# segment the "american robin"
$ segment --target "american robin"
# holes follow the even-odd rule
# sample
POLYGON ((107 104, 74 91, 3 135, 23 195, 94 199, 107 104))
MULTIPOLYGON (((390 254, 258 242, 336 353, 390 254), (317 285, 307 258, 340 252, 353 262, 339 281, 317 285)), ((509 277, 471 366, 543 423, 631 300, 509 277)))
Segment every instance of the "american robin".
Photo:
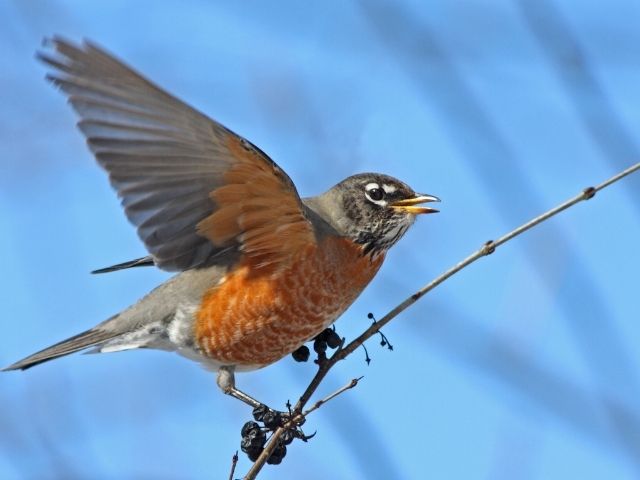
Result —
POLYGON ((421 204, 438 201, 437 197, 415 193, 408 185, 392 177, 372 172, 351 176, 319 196, 300 199, 292 180, 258 147, 159 88, 93 43, 74 44, 57 37, 46 43, 55 51, 37 55, 55 71, 46 77, 64 92, 81 119, 78 124, 99 164, 107 171, 111 184, 120 197, 127 217, 148 249, 149 256, 96 271, 104 272, 149 265, 179 273, 125 310, 90 329, 14 363, 4 370, 23 370, 52 359, 90 348, 99 353, 144 348, 174 351, 218 372, 217 382, 224 392, 255 406, 260 403, 235 388, 234 372, 262 368, 284 357, 333 323, 366 287, 381 266, 387 250, 402 237, 418 215, 438 211, 421 204))

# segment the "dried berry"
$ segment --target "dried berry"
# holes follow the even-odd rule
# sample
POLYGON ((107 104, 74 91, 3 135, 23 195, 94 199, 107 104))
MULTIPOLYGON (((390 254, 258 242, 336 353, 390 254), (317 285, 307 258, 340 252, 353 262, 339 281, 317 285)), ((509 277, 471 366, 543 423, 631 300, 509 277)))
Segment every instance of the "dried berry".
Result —
POLYGON ((313 346, 314 347, 314 351, 319 354, 325 353, 327 349, 327 344, 326 340, 316 339, 313 346))
POLYGON ((283 445, 287 445, 291 444, 294 439, 296 438, 296 433, 292 430, 286 430, 282 436, 281 441, 283 445))
POLYGON ((250 421, 244 424, 241 430, 241 435, 242 437, 246 437, 251 431, 256 430, 260 430, 259 426, 256 422, 250 421))
POLYGON ((242 450, 245 451, 245 448, 259 447, 263 447, 266 441, 266 434, 262 430, 258 429, 259 430, 252 430, 246 435, 242 438, 241 445, 242 450))
POLYGON ((324 330, 319 333, 315 338, 314 336, 314 341, 326 341, 328 332, 332 330, 329 328, 325 328, 324 330))
POLYGON ((246 452, 248 457, 250 461, 255 462, 263 451, 263 447, 259 449, 253 450, 249 452, 246 452))
POLYGON ((325 337, 326 337, 326 342, 329 348, 334 349, 338 348, 341 344, 342 340, 338 334, 332 329, 328 329, 324 331, 328 332, 327 333, 325 337))
POLYGON ((252 412, 254 419, 259 422, 262 422, 265 414, 269 411, 269 409, 266 405, 262 404, 260 404, 260 405, 254 408, 252 412))
POLYGON ((268 464, 276 465, 281 463, 283 459, 286 455, 287 450, 285 445, 279 444, 273 451, 271 455, 267 460, 268 464))
POLYGON ((307 362, 310 356, 310 351, 308 347, 304 345, 303 345, 293 352, 292 351, 292 355, 295 361, 300 362, 307 362))
POLYGON ((269 409, 263 416, 262 420, 266 428, 271 429, 269 430, 274 430, 279 427, 282 423, 282 418, 280 412, 275 411, 269 409))

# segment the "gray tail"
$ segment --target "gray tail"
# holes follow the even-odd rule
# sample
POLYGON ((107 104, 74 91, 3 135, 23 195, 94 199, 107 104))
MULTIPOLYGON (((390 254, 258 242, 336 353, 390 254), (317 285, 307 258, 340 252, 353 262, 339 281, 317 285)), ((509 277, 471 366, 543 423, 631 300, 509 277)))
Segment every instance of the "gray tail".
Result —
POLYGON ((92 274, 99 274, 111 272, 129 268, 144 266, 154 266, 155 264, 152 256, 148 256, 140 258, 111 266, 91 271, 92 274))
POLYGON ((44 362, 51 360, 95 346, 119 335, 118 333, 94 328, 64 340, 29 356, 7 367, 0 370, 1 371, 20 370, 24 370, 44 362))

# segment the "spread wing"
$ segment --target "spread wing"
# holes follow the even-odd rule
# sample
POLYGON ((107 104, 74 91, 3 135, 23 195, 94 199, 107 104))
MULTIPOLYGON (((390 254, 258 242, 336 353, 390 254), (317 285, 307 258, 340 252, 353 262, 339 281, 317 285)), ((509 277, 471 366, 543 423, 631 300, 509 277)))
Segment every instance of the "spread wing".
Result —
POLYGON ((157 267, 171 271, 207 266, 220 262, 236 251, 256 266, 276 266, 285 262, 293 252, 315 241, 313 227, 305 215, 305 209, 290 178, 265 154, 250 143, 153 84, 100 48, 90 43, 75 45, 58 37, 47 43, 53 47, 54 53, 40 53, 39 58, 55 70, 47 77, 67 95, 70 103, 81 118, 78 124, 98 162, 108 173, 111 184, 120 197, 128 219, 134 225, 157 267))

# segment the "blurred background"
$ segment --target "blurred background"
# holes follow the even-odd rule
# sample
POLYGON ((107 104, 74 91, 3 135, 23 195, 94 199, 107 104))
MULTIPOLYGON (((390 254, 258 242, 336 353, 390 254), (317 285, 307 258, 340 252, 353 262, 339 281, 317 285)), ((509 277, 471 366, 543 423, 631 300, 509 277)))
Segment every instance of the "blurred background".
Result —
MULTIPOLYGON (((363 171, 384 171, 443 199, 440 214, 422 218, 391 253, 379 276, 336 326, 349 340, 369 325, 368 311, 380 317, 408 295, 479 246, 640 159, 640 3, 630 0, 473 0, 302 2, 123 1, 97 2, 4 0, 0 5, 0 295, 2 306, 0 361, 2 366, 96 324, 139 298, 169 275, 150 268, 93 276, 88 271, 146 254, 75 126, 75 118, 62 96, 42 80, 46 70, 33 59, 43 37, 57 33, 74 40, 91 38, 176 95, 257 144, 288 172, 303 195, 316 195, 350 174, 363 171)), ((260 479, 417 479, 628 479, 640 477, 640 344, 639 305, 640 175, 635 175, 535 229, 450 279, 384 329, 395 349, 392 353, 369 341, 370 366, 361 350, 334 369, 317 394, 322 397, 356 376, 365 375, 361 384, 310 416, 304 429, 319 432, 309 444, 293 443, 282 466, 265 468, 260 479)), ((72 356, 25 372, 0 374, 0 479, 181 479, 226 478, 249 409, 219 392, 212 374, 177 356, 160 352, 142 351, 94 356, 72 356)), ((290 357, 267 369, 238 376, 238 385, 274 407, 297 399, 314 373, 314 364, 296 364, 290 357)), ((242 455, 236 476, 246 472, 250 464, 242 455)))

